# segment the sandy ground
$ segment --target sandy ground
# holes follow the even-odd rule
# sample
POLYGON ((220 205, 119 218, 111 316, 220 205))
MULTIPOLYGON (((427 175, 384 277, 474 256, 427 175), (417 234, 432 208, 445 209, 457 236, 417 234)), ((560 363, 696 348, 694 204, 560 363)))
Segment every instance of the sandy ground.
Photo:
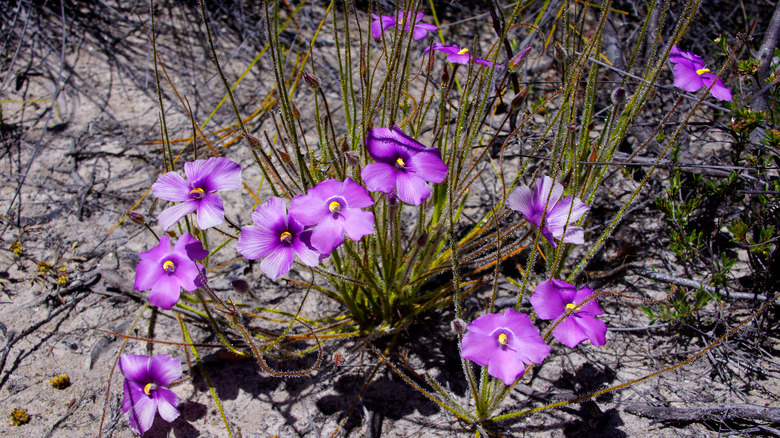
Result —
MULTIPOLYGON (((181 417, 169 425, 159 419, 147 436, 219 437, 228 435, 206 381, 186 348, 124 339, 109 332, 174 341, 182 339, 175 312, 157 311, 151 334, 145 295, 132 290, 137 254, 153 245, 153 236, 122 216, 141 199, 162 170, 159 115, 150 46, 141 24, 150 25, 148 5, 140 1, 119 4, 83 6, 66 17, 64 46, 59 8, 37 7, 20 16, 41 29, 34 42, 4 53, 2 152, 2 225, 0 261, 0 329, 0 436, 78 437, 99 435, 125 437, 134 435, 121 411, 122 377, 115 365, 120 350, 139 354, 164 353, 182 359, 185 380, 173 388, 180 400, 181 417), (23 426, 10 426, 10 411, 25 408, 31 420, 23 426), (66 372, 72 385, 60 390, 51 387, 50 378, 66 372), (41 273, 39 262, 47 262, 51 270, 41 273), (57 279, 64 274, 68 283, 58 286, 57 279), (13 243, 21 243, 21 252, 14 254, 13 243)), ((744 402, 775 407, 778 403, 777 360, 748 349, 752 326, 745 333, 687 366, 583 403, 546 411, 506 425, 505 436, 715 436, 736 424, 658 424, 625 411, 631 403, 680 407, 744 402)), ((299 378, 276 377, 260 369, 254 361, 230 361, 214 349, 200 349, 202 360, 234 435, 248 437, 329 437, 353 404, 378 360, 371 352, 356 351, 335 367, 333 353, 360 349, 356 342, 326 343, 320 368, 299 378)), ((625 382, 678 363, 706 345, 700 341, 717 335, 678 325, 651 328, 636 302, 606 299, 604 305, 610 330, 606 347, 582 346, 571 351, 555 345, 553 354, 503 406, 504 412, 571 398, 625 382)), ((411 388, 387 367, 381 366, 340 433, 351 436, 416 437, 474 436, 467 426, 411 388)), ((160 52, 180 93, 187 96, 197 121, 204 120, 222 97, 220 83, 211 66, 196 8, 177 4, 156 13, 160 52)), ((407 369, 432 374, 462 400, 467 398, 454 335, 447 329, 450 312, 427 316, 400 336, 408 353, 407 369)), ((257 265, 225 256, 214 264, 226 263, 211 273, 213 288, 223 296, 293 311, 301 298, 294 288, 262 276, 257 265), (256 298, 236 294, 229 283, 238 277, 249 281, 256 298)), ((256 11, 244 11, 235 17, 219 9, 213 16, 221 25, 216 42, 229 77, 238 77, 264 40, 256 11)), ((236 94, 243 113, 250 114, 271 91, 268 59, 253 68, 236 94)), ((163 99, 172 139, 190 136, 192 124, 168 86, 163 99)), ((245 166, 244 180, 256 185, 260 175, 244 142, 219 151, 245 166)), ((246 225, 253 201, 244 193, 227 194, 228 216, 246 225)), ((319 295, 304 305, 304 315, 337 314, 341 309, 319 295)), ((218 343, 208 326, 189 318, 190 333, 198 343, 218 343)), ((311 6, 298 17, 307 33, 323 14, 323 7, 311 6)), ((204 129, 211 134, 233 121, 227 104, 204 129)), ((316 360, 310 357, 271 364, 279 370, 306 369, 316 360)), ((641 226, 629 225, 617 231, 613 247, 641 232, 641 226)), ((136 211, 154 216, 161 210, 146 197, 136 211)), ((748 303, 730 315, 741 322, 756 307, 748 303)), ((635 292, 632 277, 614 286, 621 292, 635 292)), ((316 61, 327 68, 327 54, 316 61)), ((257 120, 253 129, 269 128, 257 120)))

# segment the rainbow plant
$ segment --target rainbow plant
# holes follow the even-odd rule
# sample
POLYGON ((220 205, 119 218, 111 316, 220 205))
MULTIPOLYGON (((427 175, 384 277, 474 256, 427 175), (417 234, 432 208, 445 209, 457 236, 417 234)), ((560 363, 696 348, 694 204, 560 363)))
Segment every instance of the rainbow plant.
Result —
MULTIPOLYGON (((238 140, 247 139, 263 177, 261 181, 246 181, 246 187, 269 187, 250 193, 256 200, 254 211, 228 211, 250 223, 240 227, 225 219, 225 205, 218 192, 245 188, 240 165, 222 156, 183 163, 184 178, 174 171, 163 173, 151 187, 156 198, 174 203, 158 215, 159 226, 166 232, 152 249, 140 254, 134 287, 150 291, 149 302, 160 309, 182 308, 208 319, 225 347, 237 355, 253 355, 265 371, 287 376, 305 373, 271 371, 263 357, 290 358, 321 350, 321 339, 394 334, 413 322, 419 314, 453 304, 458 322, 464 317, 463 298, 492 283, 491 305, 458 332, 462 363, 473 399, 462 404, 430 376, 425 377, 433 391, 415 387, 457 416, 478 426, 521 414, 493 415, 529 368, 549 359, 552 339, 569 348, 604 345, 608 341, 597 294, 587 285, 575 286, 578 276, 626 211, 627 203, 576 264, 571 263, 572 246, 587 243, 587 215, 607 168, 587 165, 611 162, 637 108, 650 97, 663 60, 647 72, 630 104, 614 103, 595 144, 593 112, 579 113, 561 104, 543 134, 512 170, 516 180, 507 182, 503 152, 531 116, 520 118, 518 109, 529 89, 510 86, 518 77, 458 45, 435 42, 424 48, 417 42, 439 27, 425 22, 422 11, 400 10, 393 15, 372 15, 371 38, 361 39, 360 58, 352 59, 349 43, 335 37, 344 117, 332 115, 323 84, 312 73, 290 74, 276 32, 279 16, 265 6, 280 111, 272 117, 278 136, 265 136, 268 145, 251 135, 235 104, 238 140), (233 261, 230 242, 245 260, 257 260, 264 275, 304 290, 320 292, 343 306, 344 314, 309 317, 227 300, 207 282, 209 259, 218 254, 233 261), (515 306, 493 309, 503 262, 515 256, 526 259, 517 285, 515 306), (486 212, 464 214, 482 178, 491 177, 497 192, 486 212), (268 312, 290 318, 284 330, 247 328, 243 321, 268 312), (499 120, 491 119, 490 106, 511 89, 515 95, 511 109, 499 120), (294 89, 314 100, 314 115, 307 121, 293 104, 294 89), (444 53, 450 63, 485 66, 450 75, 446 65, 437 67, 432 52, 444 53), (550 164, 531 177, 532 160, 550 144, 550 164), (285 341, 291 332, 318 345, 297 350, 285 341), (283 79, 301 76, 311 88, 297 88, 283 79), (496 160, 487 153, 498 144, 501 152, 496 160), (208 245, 215 235, 225 240, 221 245, 208 245), (303 135, 316 132, 316 146, 303 135), (195 301, 205 306, 202 312, 189 306, 195 301), (394 28, 392 41, 382 39, 394 28), (542 278, 535 273, 541 265, 545 271, 542 278), (535 178, 531 186, 520 183, 535 178), (346 121, 337 127, 334 118, 346 121)), ((175 395, 165 388, 181 376, 180 364, 170 357, 124 355, 119 364, 126 377, 123 412, 130 412, 130 425, 141 434, 148 430, 157 412, 168 422, 178 417, 175 395)), ((596 102, 598 72, 585 74, 585 65, 596 56, 599 27, 577 55, 564 57, 566 75, 559 97, 563 103, 577 100, 583 76, 587 76, 587 102, 596 102)), ((708 85, 715 98, 731 98, 731 93, 695 56, 673 47, 669 60, 674 63, 675 85, 692 92, 708 85)), ((492 43, 488 58, 509 60, 510 69, 517 72, 531 47, 513 52, 506 38, 519 11, 519 2, 492 43)), ((232 88, 220 69, 226 90, 232 88)), ((174 169, 172 157, 166 168, 174 169)))

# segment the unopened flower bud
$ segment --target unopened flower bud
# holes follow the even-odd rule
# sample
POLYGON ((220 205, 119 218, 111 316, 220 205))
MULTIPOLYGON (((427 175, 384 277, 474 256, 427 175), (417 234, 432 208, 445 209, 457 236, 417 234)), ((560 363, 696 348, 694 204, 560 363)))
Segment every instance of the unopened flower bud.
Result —
POLYGON ((428 237, 429 237, 427 232, 423 232, 417 239, 417 245, 421 247, 425 246, 426 245, 428 241, 428 237))
POLYGON ((387 202, 388 206, 393 207, 397 206, 399 203, 397 196, 393 193, 388 193, 387 196, 387 202))
POLYGON ((528 46, 512 57, 509 62, 508 67, 510 71, 516 70, 521 64, 531 50, 531 46, 528 46))
POLYGON ((565 61, 568 55, 565 49, 561 44, 556 42, 554 45, 554 57, 556 61, 561 62, 561 63, 565 61))
POLYGON ((450 322, 451 329, 455 334, 459 335, 463 335, 466 333, 466 329, 467 325, 462 319, 457 318, 450 322))
POLYGON ((299 120, 300 118, 300 113, 295 104, 291 102, 292 108, 293 119, 299 120))
POLYGON ((241 293, 247 293, 249 290, 249 286, 248 282, 242 279, 235 279, 231 281, 231 284, 234 290, 241 293))
POLYGON ((357 152, 353 151, 348 151, 344 153, 344 155, 348 164, 352 166, 357 166, 359 163, 359 156, 357 152))
POLYGON ((442 84, 446 84, 449 82, 450 78, 450 77, 447 65, 445 64, 443 69, 442 70, 442 77, 441 75, 442 84))
POLYGON ((320 82, 318 78, 303 71, 302 74, 304 80, 308 86, 314 89, 319 89, 320 87, 320 82))
POLYGON ((133 222, 138 225, 144 225, 146 222, 145 218, 143 215, 128 210, 126 213, 127 217, 133 222))
POLYGON ((619 86, 612 94, 612 100, 615 105, 618 105, 622 103, 625 99, 626 94, 626 90, 624 88, 620 87, 619 86))
POLYGON ((529 91, 529 87, 523 87, 513 98, 510 104, 512 110, 519 110, 523 103, 529 91))

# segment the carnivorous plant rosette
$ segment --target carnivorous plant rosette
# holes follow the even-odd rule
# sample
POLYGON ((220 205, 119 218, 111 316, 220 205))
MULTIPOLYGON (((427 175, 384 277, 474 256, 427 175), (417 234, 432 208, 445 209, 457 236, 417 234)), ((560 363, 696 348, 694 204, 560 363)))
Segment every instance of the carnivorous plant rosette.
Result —
POLYGON ((726 87, 720 78, 716 78, 716 75, 707 69, 701 57, 690 52, 681 51, 676 45, 670 50, 669 61, 673 64, 674 82, 674 86, 678 87, 690 92, 695 92, 704 87, 710 88, 710 93, 716 98, 723 101, 732 101, 732 91, 726 87))
POLYGON ((180 361, 164 354, 152 356, 125 354, 120 357, 119 368, 125 377, 124 384, 124 395, 122 401, 122 413, 129 412, 129 419, 131 427, 142 435, 152 427, 157 411, 166 422, 173 422, 180 414, 177 408, 178 398, 175 393, 166 387, 180 378, 182 374, 180 361))
POLYGON ((369 130, 366 141, 367 149, 371 157, 375 162, 365 166, 361 173, 367 189, 372 192, 391 193, 395 190, 399 199, 410 204, 419 205, 430 196, 431 190, 427 182, 442 183, 446 177, 447 171, 447 166, 442 160, 438 149, 431 147, 426 147, 402 132, 396 125, 391 129, 382 127, 369 130))
POLYGON ((181 203, 170 207, 159 214, 158 219, 162 228, 167 231, 185 216, 193 211, 197 211, 197 224, 200 229, 205 229, 218 225, 224 221, 224 212, 223 201, 215 192, 227 190, 235 190, 240 188, 242 183, 240 166, 227 158, 219 157, 214 157, 206 160, 196 160, 184 164, 185 179, 175 172, 167 172, 159 177, 152 186, 152 190, 155 196, 163 200, 181 203))
POLYGON ((348 176, 343 182, 333 179, 325 180, 308 190, 307 195, 298 195, 290 203, 289 214, 293 216, 305 227, 314 226, 310 240, 315 250, 326 256, 344 242, 344 233, 352 240, 356 241, 366 235, 374 234, 374 217, 373 212, 361 210, 371 206, 374 201, 365 188, 355 182, 348 176))
POLYGON ((552 279, 539 284, 529 299, 538 317, 544 320, 556 320, 570 311, 572 312, 556 325, 552 334, 557 340, 568 347, 572 348, 588 338, 594 346, 600 346, 606 344, 606 334, 607 328, 604 322, 595 317, 604 314, 596 298, 585 301, 595 293, 588 285, 578 288, 561 280, 552 279))
POLYGON ((519 186, 507 196, 507 205, 513 210, 520 212, 528 221, 541 228, 542 235, 546 238, 553 248, 557 247, 556 239, 566 243, 584 244, 584 231, 581 227, 573 226, 590 208, 579 199, 569 196, 562 198, 563 186, 553 181, 548 175, 536 181, 533 191, 527 186, 519 186))
POLYGON ((462 338, 462 357, 470 360, 481 366, 488 366, 488 374, 501 380, 507 385, 511 385, 517 379, 524 374, 526 366, 532 363, 541 363, 550 352, 550 348, 544 341, 538 331, 533 325, 529 316, 508 308, 502 313, 487 314, 479 317, 466 327, 468 331, 462 338))
POLYGON ((292 214, 288 214, 285 201, 281 198, 273 197, 258 207, 252 214, 253 225, 242 227, 236 248, 239 253, 246 258, 252 260, 264 258, 260 265, 261 270, 270 277, 277 278, 291 270, 295 254, 306 266, 316 266, 320 261, 321 255, 311 247, 311 230, 304 231, 304 227, 300 224, 292 214))
POLYGON ((162 236, 158 245, 146 252, 139 254, 141 260, 137 266, 134 287, 137 291, 150 289, 149 300, 152 305, 168 310, 174 306, 180 297, 181 287, 190 292, 203 285, 201 275, 205 275, 205 268, 195 260, 201 260, 207 257, 209 253, 203 247, 201 242, 188 233, 183 233, 171 250, 170 238, 167 234, 162 236))

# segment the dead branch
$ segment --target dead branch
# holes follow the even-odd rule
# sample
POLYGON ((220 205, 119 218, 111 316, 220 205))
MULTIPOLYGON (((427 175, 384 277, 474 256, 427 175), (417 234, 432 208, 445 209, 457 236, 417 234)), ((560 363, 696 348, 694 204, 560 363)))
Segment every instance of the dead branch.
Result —
POLYGON ((638 404, 625 406, 625 411, 637 415, 662 421, 698 422, 705 421, 716 421, 720 422, 733 421, 756 421, 764 423, 775 423, 780 422, 780 408, 746 404, 728 404, 688 408, 660 407, 638 404))

